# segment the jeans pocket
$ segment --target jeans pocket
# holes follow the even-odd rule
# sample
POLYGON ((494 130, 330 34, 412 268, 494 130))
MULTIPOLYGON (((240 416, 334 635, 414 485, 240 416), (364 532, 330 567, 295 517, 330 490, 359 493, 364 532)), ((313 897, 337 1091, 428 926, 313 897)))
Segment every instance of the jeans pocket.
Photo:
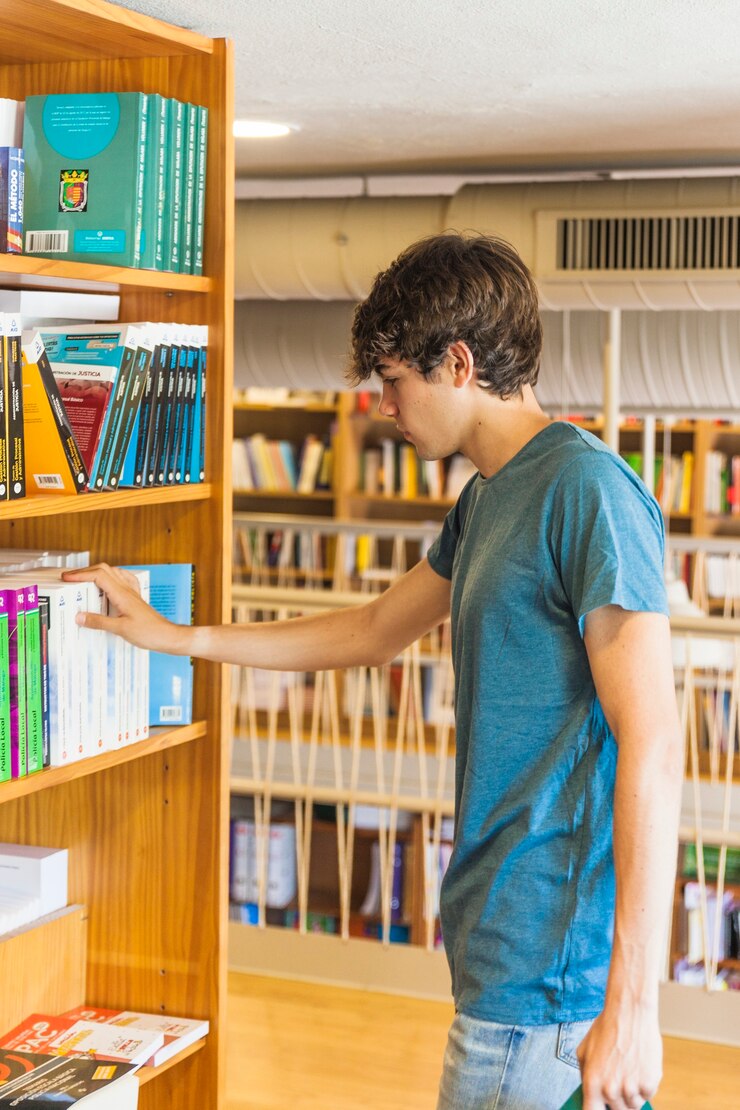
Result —
POLYGON ((577 1054, 578 1047, 588 1032, 592 1024, 591 1020, 561 1023, 559 1029, 558 1037, 557 1056, 559 1060, 577 1069, 579 1065, 577 1054))

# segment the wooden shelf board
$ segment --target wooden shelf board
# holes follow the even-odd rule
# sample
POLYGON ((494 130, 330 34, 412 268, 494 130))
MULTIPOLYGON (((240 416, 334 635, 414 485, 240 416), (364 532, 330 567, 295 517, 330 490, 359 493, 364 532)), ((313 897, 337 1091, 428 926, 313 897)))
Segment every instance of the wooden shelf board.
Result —
POLYGON ((376 504, 395 504, 422 505, 449 508, 455 503, 453 499, 439 499, 423 496, 419 496, 411 498, 406 498, 399 495, 377 494, 369 494, 358 491, 354 491, 349 495, 353 501, 363 501, 376 504))
POLYGON ((294 490, 281 490, 247 489, 235 488, 232 493, 236 497, 243 497, 263 499, 286 499, 334 501, 335 495, 332 491, 301 492, 294 490))
POLYGON ((152 505, 210 500, 213 494, 212 486, 208 483, 197 483, 189 485, 165 486, 142 490, 129 489, 93 494, 69 495, 53 495, 45 494, 29 496, 20 500, 0 502, 0 521, 102 511, 116 511, 127 508, 140 508, 152 505))
POLYGON ((3 45, 0 49, 0 62, 4 65, 15 65, 106 58, 143 58, 184 55, 189 56, 210 55, 214 52, 212 40, 191 31, 164 23, 152 17, 94 0, 57 0, 53 6, 43 0, 2 0, 3 45), (30 34, 31 28, 44 28, 41 34, 30 34))
POLYGON ((66 290, 78 285, 86 289, 92 282, 97 290, 102 292, 118 290, 121 286, 153 291, 210 293, 213 289, 213 279, 206 277, 96 264, 25 255, 4 255, 0 263, 0 285, 42 287, 46 284, 56 287, 62 282, 66 290))
POLYGON ((157 753, 204 737, 207 731, 206 722, 200 721, 188 725, 171 728, 153 729, 149 739, 128 745, 116 751, 107 752, 60 767, 53 767, 23 778, 10 781, 0 785, 0 804, 23 797, 157 753))
POLYGON ((288 403, 282 404, 266 404, 235 400, 233 406, 234 412, 253 412, 318 413, 335 414, 339 411, 337 405, 318 403, 292 404, 288 403))
POLYGON ((136 1074, 141 1086, 157 1078, 165 1072, 178 1065, 186 1059, 204 1048, 207 1038, 205 1037, 200 1039, 164 1063, 157 1067, 141 1067, 136 1074))

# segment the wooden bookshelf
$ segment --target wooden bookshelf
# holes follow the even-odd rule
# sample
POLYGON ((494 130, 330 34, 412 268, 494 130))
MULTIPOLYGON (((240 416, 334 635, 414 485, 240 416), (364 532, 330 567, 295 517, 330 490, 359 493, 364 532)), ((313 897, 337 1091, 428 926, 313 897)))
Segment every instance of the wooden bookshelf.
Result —
MULTIPOLYGON (((145 91, 208 106, 209 120, 204 277, 176 275, 24 257, 0 259, 0 284, 48 287, 118 289, 121 299, 120 319, 189 322, 209 326, 206 485, 72 497, 32 497, 0 508, 0 546, 88 549, 93 560, 113 563, 192 562, 196 569, 196 621, 216 624, 230 619, 230 568, 223 554, 231 548, 230 453, 233 333, 233 83, 231 46, 98 0, 3 0, 0 96, 17 99, 34 94, 98 91, 145 91)), ((224 733, 230 720, 226 667, 195 663, 194 725, 159 731, 140 744, 0 787, 0 840, 69 848, 69 900, 86 908, 84 992, 90 1004, 209 1019, 210 1035, 163 1067, 145 1074, 138 1105, 144 1110, 169 1106, 184 1110, 214 1110, 223 1105, 228 779, 224 733)), ((57 1003, 34 976, 4 981, 24 1014, 57 1003)))

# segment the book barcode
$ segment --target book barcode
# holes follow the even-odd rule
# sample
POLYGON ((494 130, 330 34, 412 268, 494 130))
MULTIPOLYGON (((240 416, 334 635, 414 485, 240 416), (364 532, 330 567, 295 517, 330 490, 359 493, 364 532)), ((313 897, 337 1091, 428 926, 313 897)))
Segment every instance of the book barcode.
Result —
POLYGON ((160 706, 160 722, 172 722, 182 720, 182 706, 160 706))
POLYGON ((38 487, 42 487, 58 489, 64 489, 63 477, 59 474, 33 474, 34 480, 38 487))
POLYGON ((42 252, 47 253, 66 253, 68 250, 69 230, 47 230, 45 231, 27 231, 26 236, 26 253, 42 252))

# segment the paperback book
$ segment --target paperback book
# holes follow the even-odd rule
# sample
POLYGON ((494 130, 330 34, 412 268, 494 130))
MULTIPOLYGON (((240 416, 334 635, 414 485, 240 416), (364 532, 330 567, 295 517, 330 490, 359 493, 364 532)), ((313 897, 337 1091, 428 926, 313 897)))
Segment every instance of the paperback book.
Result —
POLYGON ((79 1057, 71 1058, 0 1049, 0 1108, 27 1105, 38 1110, 57 1110, 61 1108, 78 1107, 82 1110, 136 1110, 138 1099, 138 1081, 135 1074, 135 1065, 79 1057))

